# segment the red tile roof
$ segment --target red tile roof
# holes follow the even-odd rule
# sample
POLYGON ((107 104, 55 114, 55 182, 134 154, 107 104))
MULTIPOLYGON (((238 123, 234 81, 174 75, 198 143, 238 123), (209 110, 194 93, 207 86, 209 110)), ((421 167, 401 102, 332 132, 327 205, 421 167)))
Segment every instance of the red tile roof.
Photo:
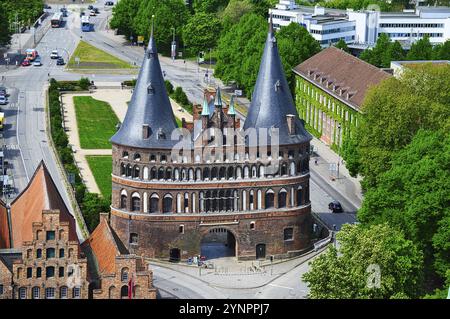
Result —
POLYGON ((360 109, 367 91, 371 86, 376 85, 385 79, 389 78, 391 75, 384 71, 340 49, 331 46, 318 53, 297 66, 292 70, 297 74, 308 80, 328 93, 335 96, 357 109, 360 109))
MULTIPOLYGON (((60 210, 60 222, 69 222, 69 240, 74 241, 78 241, 76 230, 76 222, 66 206, 44 163, 41 162, 27 186, 11 204, 12 243, 14 248, 20 248, 23 242, 33 240, 33 235, 32 226, 34 222, 42 222, 42 212, 45 210, 60 210)), ((0 219, 5 217, 2 217, 2 209, 0 209, 0 219)), ((2 229, 1 233, 5 232, 2 229)))

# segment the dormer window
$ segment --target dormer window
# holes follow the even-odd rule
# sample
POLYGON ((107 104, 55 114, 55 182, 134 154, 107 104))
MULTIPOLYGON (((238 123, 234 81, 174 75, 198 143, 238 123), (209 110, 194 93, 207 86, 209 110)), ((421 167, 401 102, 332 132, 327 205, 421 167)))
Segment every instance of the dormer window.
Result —
POLYGON ((150 94, 154 94, 154 89, 151 82, 150 82, 148 86, 147 87, 147 93, 150 94))
POLYGON ((166 139, 166 136, 161 127, 158 131, 157 136, 159 140, 164 139, 166 139))

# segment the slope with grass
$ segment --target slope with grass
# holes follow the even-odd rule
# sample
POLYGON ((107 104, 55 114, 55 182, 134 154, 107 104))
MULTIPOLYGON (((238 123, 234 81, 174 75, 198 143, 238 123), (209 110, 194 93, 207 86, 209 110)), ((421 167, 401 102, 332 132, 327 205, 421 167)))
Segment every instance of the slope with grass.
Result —
POLYGON ((116 131, 116 126, 119 120, 109 104, 107 102, 96 100, 89 96, 73 96, 77 121, 78 132, 80 141, 80 147, 83 149, 111 149, 111 144, 109 140, 116 131))
POLYGON ((128 63, 110 54, 91 45, 84 41, 80 41, 76 49, 69 60, 68 67, 74 69, 131 69, 135 67, 128 63), (79 63, 76 62, 75 57, 80 59, 79 63))
POLYGON ((107 199, 111 198, 112 186, 111 176, 112 170, 112 156, 107 155, 103 156, 91 155, 93 156, 85 156, 97 184, 100 190, 103 197, 107 199))

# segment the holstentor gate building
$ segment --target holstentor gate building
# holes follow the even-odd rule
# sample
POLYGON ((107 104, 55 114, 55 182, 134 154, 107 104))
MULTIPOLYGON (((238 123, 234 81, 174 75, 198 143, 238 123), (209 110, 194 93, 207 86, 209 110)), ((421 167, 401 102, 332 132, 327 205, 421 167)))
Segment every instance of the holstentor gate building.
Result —
POLYGON ((111 139, 113 156, 111 226, 131 252, 153 258, 185 259, 200 254, 203 244, 222 240, 232 254, 242 259, 264 258, 270 256, 293 256, 310 247, 312 222, 309 194, 309 148, 311 139, 297 113, 282 67, 272 26, 270 26, 252 99, 247 118, 242 126, 232 99, 228 105, 222 102, 220 88, 213 92, 205 91, 204 105, 194 108, 194 124, 183 124, 186 135, 180 139, 171 136, 177 126, 165 87, 154 38, 152 34, 126 116, 119 130, 111 139), (256 132, 258 147, 254 142, 255 135, 244 137, 244 132, 256 132), (278 132, 279 147, 274 146, 278 132), (174 151, 181 144, 185 149, 174 151), (267 134, 268 143, 262 142, 267 134))

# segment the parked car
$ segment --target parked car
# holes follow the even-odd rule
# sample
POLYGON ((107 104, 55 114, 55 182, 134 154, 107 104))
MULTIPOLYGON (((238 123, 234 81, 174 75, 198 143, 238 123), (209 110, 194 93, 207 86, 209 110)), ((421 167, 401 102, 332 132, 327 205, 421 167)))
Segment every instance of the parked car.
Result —
POLYGON ((58 59, 59 57, 58 51, 57 50, 53 50, 50 55, 50 58, 53 59, 58 59))
POLYGON ((96 12, 93 10, 90 11, 90 16, 96 16, 96 12))
POLYGON ((25 67, 28 66, 32 65, 30 64, 32 63, 28 60, 26 59, 22 61, 21 65, 25 67))
POLYGON ((114 2, 112 1, 106 1, 105 4, 105 6, 114 6, 114 2))
POLYGON ((7 100, 6 96, 2 95, 0 95, 0 105, 5 105, 7 104, 7 100))
POLYGON ((37 57, 33 62, 33 66, 42 66, 41 60, 40 57, 37 57))
POLYGON ((6 87, 0 86, 0 95, 2 96, 6 96, 7 94, 7 92, 6 87))
POLYGON ((342 205, 338 201, 334 200, 335 201, 330 202, 328 206, 328 207, 332 212, 333 213, 342 213, 343 211, 342 205))
POLYGON ((44 9, 51 9, 51 6, 50 6, 46 4, 44 4, 44 9))
POLYGON ((64 65, 65 63, 64 59, 61 57, 59 57, 57 61, 57 65, 64 65))
POLYGON ((84 16, 85 14, 85 12, 83 11, 81 12, 80 13, 80 17, 84 16))

